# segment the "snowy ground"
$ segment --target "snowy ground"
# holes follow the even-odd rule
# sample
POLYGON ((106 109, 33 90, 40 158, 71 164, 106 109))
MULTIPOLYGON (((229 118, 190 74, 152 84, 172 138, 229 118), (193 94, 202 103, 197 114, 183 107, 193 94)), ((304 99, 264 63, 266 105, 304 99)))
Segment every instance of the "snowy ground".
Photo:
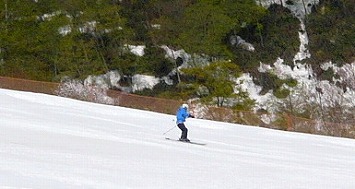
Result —
POLYGON ((204 146, 200 146, 165 140, 165 136, 178 138, 180 131, 176 128, 167 134, 162 134, 174 126, 174 116, 150 112, 90 103, 46 95, 0 89, 0 188, 10 189, 15 188, 59 189, 68 188, 96 188, 100 189, 121 188, 158 188, 165 189, 184 188, 279 189, 291 188, 318 189, 355 189, 355 140, 278 131, 261 128, 194 119, 188 119, 189 139, 208 144, 204 146))

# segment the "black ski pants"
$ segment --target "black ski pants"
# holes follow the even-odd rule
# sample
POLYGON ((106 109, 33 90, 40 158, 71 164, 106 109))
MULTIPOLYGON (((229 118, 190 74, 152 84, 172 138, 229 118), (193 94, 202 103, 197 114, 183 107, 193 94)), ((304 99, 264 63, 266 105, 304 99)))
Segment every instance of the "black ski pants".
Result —
POLYGON ((187 136, 188 130, 185 126, 184 123, 178 123, 178 125, 177 125, 182 131, 181 139, 187 139, 187 136))

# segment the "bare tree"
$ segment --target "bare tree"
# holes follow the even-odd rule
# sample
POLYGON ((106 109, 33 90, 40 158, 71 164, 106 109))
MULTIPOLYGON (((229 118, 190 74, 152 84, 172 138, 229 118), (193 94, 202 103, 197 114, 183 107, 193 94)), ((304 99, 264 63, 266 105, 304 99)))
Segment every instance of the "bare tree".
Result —
POLYGON ((305 0, 302 0, 302 2, 304 9, 304 18, 306 18, 305 20, 307 20, 307 16, 308 13, 305 2, 303 1, 305 0))

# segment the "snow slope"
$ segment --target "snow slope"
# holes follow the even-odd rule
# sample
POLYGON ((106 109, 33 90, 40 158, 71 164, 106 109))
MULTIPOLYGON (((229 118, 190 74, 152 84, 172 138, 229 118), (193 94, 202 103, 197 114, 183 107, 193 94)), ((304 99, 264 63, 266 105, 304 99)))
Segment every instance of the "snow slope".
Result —
POLYGON ((165 140, 165 136, 178 138, 181 132, 176 128, 165 135, 162 134, 174 126, 174 116, 125 108, 90 103, 40 94, 0 89, 0 188, 37 188, 41 189, 86 188, 108 189, 113 188, 159 188, 164 189, 187 188, 280 189, 291 188, 348 189, 355 188, 355 140, 279 131, 255 127, 238 125, 194 119, 189 119, 186 124, 189 129, 189 138, 194 141, 207 143, 206 147, 165 140))

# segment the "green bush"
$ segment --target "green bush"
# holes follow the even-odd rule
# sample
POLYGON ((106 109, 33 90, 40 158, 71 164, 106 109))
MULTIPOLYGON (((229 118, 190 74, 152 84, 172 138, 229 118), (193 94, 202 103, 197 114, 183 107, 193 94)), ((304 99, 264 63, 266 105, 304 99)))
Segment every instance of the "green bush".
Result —
POLYGON ((275 96, 276 97, 280 99, 284 99, 284 98, 288 97, 288 96, 290 93, 291 92, 287 89, 283 89, 280 88, 276 89, 273 93, 275 96))
POLYGON ((290 79, 286 79, 285 82, 285 84, 289 86, 289 87, 293 87, 297 86, 298 83, 296 79, 288 78, 290 79))

